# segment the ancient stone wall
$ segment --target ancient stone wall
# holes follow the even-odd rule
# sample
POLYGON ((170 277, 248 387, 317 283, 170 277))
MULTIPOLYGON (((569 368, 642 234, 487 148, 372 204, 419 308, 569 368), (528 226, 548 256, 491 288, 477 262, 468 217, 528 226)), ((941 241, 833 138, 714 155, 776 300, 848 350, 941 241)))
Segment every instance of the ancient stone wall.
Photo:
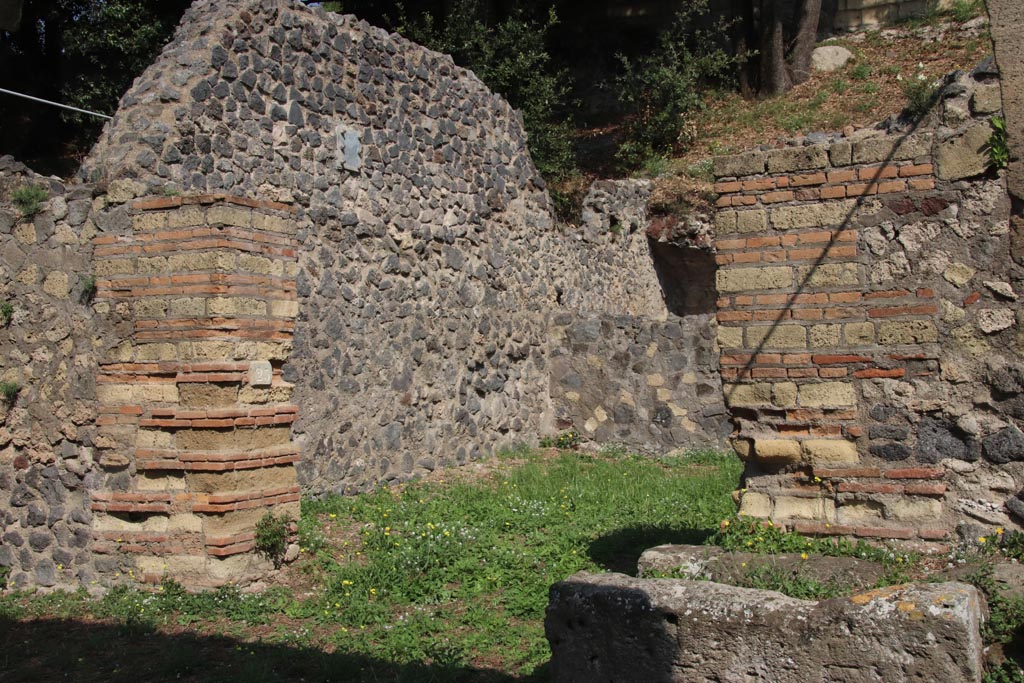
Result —
POLYGON ((1007 196, 1003 180, 989 171, 985 146, 992 131, 986 119, 999 109, 998 91, 988 64, 946 85, 935 123, 901 131, 867 130, 819 144, 805 144, 717 159, 719 210, 717 217, 719 337, 725 396, 737 428, 736 449, 749 460, 741 512, 771 518, 805 532, 926 540, 946 538, 958 522, 995 526, 1018 521, 1024 437, 1019 428, 1017 371, 1020 339, 1018 294, 1022 272, 1010 258, 1007 196))
POLYGON ((244 580, 270 566, 253 555, 255 521, 269 510, 296 516, 298 492, 352 491, 409 478, 572 426, 586 435, 649 450, 721 444, 728 427, 717 374, 711 251, 648 236, 645 182, 595 185, 579 227, 555 225, 549 197, 528 156, 519 115, 451 60, 356 20, 275 0, 225 4, 201 0, 190 9, 171 44, 129 91, 80 172, 92 185, 71 191, 65 206, 56 199, 32 222, 4 218, 5 295, 26 296, 34 311, 14 313, 10 359, 33 359, 30 389, 8 414, 3 451, 13 494, 3 504, 5 536, 0 565, 15 567, 18 584, 175 578, 194 586, 244 580), (81 317, 80 329, 49 333, 44 297, 57 297, 59 320, 81 317), (78 569, 61 571, 68 516, 73 517, 78 569), (98 286, 91 306, 71 302, 78 275, 98 286), (701 284, 692 288, 673 271, 680 262, 694 267, 701 284), (70 417, 50 395, 69 393, 81 408, 70 417), (48 333, 63 345, 57 355, 37 349, 48 333), (53 483, 65 467, 86 480, 53 483), (55 437, 80 423, 75 437, 55 437), (26 400, 49 382, 39 401, 26 400))
POLYGON ((7 157, 0 159, 0 303, 9 305, 10 317, 0 316, 0 379, 15 393, 0 400, 0 567, 7 567, 12 586, 82 583, 89 585, 96 580, 91 545, 90 493, 102 477, 94 457, 95 360, 104 347, 107 328, 93 316, 88 299, 91 271, 91 240, 100 228, 92 219, 93 189, 85 186, 70 186, 36 175, 7 157), (38 212, 27 216, 9 200, 13 192, 30 185, 45 192, 38 212))
MULTIPOLYGON (((148 185, 187 192, 218 191, 288 203, 300 216, 295 343, 282 375, 296 386, 294 400, 302 408, 295 435, 304 455, 298 472, 309 491, 362 489, 383 480, 400 480, 550 432, 567 419, 582 430, 600 409, 612 415, 618 406, 552 405, 548 388, 549 327, 555 313, 665 319, 668 313, 640 219, 626 216, 613 226, 599 196, 591 204, 591 220, 577 230, 554 224, 549 199, 528 155, 518 113, 449 59, 355 20, 273 2, 252 2, 242 8, 199 2, 191 10, 174 42, 135 86, 83 169, 85 176, 136 177, 148 185)), ((627 441, 666 444, 673 429, 696 429, 686 414, 652 415, 673 401, 653 396, 623 436, 627 441)))
POLYGON ((835 31, 854 31, 875 29, 924 15, 931 11, 948 9, 953 4, 951 0, 837 0, 834 22, 835 31))

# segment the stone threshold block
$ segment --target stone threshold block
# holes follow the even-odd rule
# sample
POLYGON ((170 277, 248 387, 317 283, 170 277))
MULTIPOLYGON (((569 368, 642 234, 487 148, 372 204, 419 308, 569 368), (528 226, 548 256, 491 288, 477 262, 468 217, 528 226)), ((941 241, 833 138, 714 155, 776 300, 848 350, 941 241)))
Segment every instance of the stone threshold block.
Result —
POLYGON ((717 583, 667 579, 639 579, 619 574, 590 574, 582 572, 552 586, 544 627, 552 649, 551 680, 556 683, 712 683, 760 681, 775 683, 900 683, 914 681, 941 681, 945 683, 980 683, 982 674, 982 643, 979 631, 984 603, 974 586, 959 583, 913 584, 879 589, 849 597, 816 602, 793 599, 776 592, 735 587, 717 583))

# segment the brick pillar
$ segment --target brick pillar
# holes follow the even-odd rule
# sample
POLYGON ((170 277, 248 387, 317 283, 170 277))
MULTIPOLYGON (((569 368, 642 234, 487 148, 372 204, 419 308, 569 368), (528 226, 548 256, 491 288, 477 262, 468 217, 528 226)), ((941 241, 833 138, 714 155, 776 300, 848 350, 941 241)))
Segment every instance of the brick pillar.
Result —
POLYGON ((723 389, 736 429, 734 447, 748 461, 746 489, 741 500, 741 514, 767 518, 804 532, 882 538, 934 540, 945 536, 943 468, 915 468, 895 463, 910 454, 886 451, 905 447, 906 435, 887 425, 866 429, 873 421, 862 384, 878 379, 921 379, 937 376, 939 307, 935 292, 925 286, 874 284, 872 256, 861 234, 860 214, 884 201, 893 211, 919 217, 930 212, 936 186, 929 136, 891 137, 753 152, 715 160, 719 211, 716 217, 718 336, 723 389), (875 465, 879 460, 893 460, 893 469, 875 465))
POLYGON ((132 234, 95 238, 97 296, 134 323, 129 335, 102 361, 97 378, 99 462, 107 473, 106 486, 93 495, 93 552, 118 558, 134 578, 153 582, 169 576, 193 587, 251 579, 267 569, 267 562, 254 555, 254 525, 268 510, 298 518, 299 491, 294 464, 300 455, 289 437, 299 409, 289 403, 292 388, 280 377, 280 366, 289 353, 297 310, 295 217, 286 205, 215 195, 137 200, 131 207, 132 234))

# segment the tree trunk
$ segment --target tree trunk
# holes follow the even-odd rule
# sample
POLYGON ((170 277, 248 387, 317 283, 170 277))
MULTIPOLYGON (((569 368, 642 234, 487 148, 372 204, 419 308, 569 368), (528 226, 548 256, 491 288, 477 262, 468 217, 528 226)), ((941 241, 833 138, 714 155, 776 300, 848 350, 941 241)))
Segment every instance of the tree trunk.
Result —
POLYGON ((799 22, 791 53, 789 60, 791 81, 794 85, 802 83, 809 79, 811 72, 811 56, 816 44, 818 26, 821 12, 822 0, 801 0, 800 7, 799 22))
POLYGON ((762 0, 762 10, 760 20, 760 59, 759 92, 760 96, 776 96, 785 93, 792 85, 786 63, 785 46, 781 0, 762 0))

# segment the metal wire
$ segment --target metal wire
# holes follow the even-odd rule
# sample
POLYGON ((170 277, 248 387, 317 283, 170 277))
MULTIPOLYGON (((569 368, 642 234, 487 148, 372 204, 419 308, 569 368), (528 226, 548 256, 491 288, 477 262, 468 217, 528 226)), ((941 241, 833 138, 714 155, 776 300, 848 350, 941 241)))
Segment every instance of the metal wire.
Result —
POLYGON ((5 89, 0 88, 0 93, 7 94, 50 105, 73 111, 98 117, 105 119, 113 118, 110 116, 51 101, 5 89))

